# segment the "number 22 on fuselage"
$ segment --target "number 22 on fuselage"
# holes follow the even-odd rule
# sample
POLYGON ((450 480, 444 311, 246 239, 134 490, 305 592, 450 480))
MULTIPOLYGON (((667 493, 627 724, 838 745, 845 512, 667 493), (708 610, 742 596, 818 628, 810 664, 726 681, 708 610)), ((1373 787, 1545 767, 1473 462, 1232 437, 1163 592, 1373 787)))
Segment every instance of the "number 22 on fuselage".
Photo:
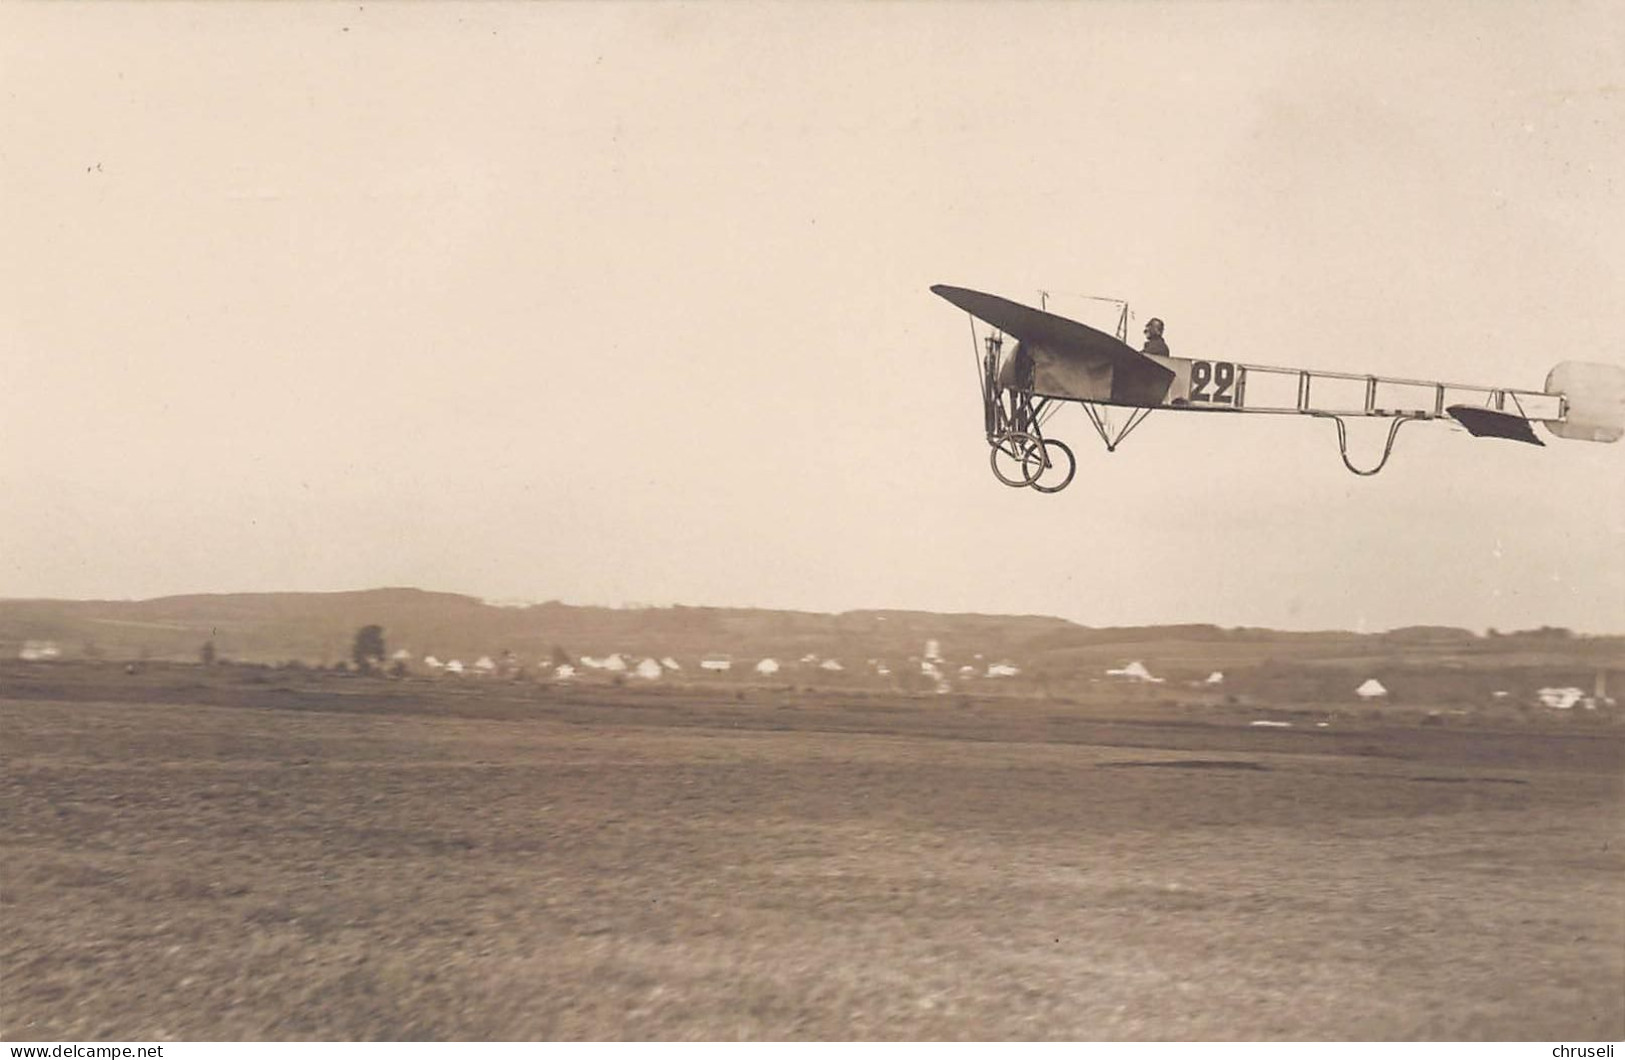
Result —
POLYGON ((1230 361, 1213 361, 1147 354, 1150 359, 1162 364, 1176 374, 1169 391, 1168 406, 1186 409, 1240 409, 1244 407, 1246 367, 1230 361))

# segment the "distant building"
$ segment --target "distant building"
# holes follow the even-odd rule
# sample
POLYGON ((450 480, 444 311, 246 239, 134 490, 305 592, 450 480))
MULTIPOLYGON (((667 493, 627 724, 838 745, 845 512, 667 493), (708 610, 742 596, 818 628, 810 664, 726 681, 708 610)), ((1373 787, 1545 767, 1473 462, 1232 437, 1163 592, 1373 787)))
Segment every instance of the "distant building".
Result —
POLYGON ((1369 700, 1388 696, 1388 691, 1382 683, 1374 678, 1369 678, 1355 690, 1357 695, 1364 699, 1369 700))
POLYGON ((58 658, 60 654, 60 650, 55 642, 47 640, 27 640, 19 651, 19 659, 26 661, 40 661, 58 658))
POLYGON ((1584 693, 1581 689, 1573 687, 1549 687, 1538 690, 1537 697, 1542 705, 1552 709, 1565 710, 1571 709, 1582 701, 1584 693))
POLYGON ((475 671, 481 674, 490 674, 495 672, 497 668, 496 663, 488 656, 481 656, 473 665, 475 671))
POLYGON ((732 664, 731 656, 718 654, 711 654, 703 657, 700 662, 700 669, 716 672, 725 672, 731 670, 732 664))
POLYGON ((568 680, 573 678, 576 674, 576 667, 567 663, 559 665, 555 668, 554 673, 555 678, 562 680, 568 680))
POLYGON ((660 660, 661 665, 667 669, 674 671, 680 671, 681 667, 672 657, 668 656, 660 660))
POLYGON ((464 671, 464 666, 460 660, 455 659, 448 661, 445 665, 446 672, 461 675, 464 671))
POLYGON ((780 665, 775 659, 769 658, 764 658, 757 663, 755 669, 758 674, 765 675, 769 675, 777 673, 780 669, 780 665))
POLYGON ((1152 675, 1141 661, 1136 660, 1119 669, 1107 669, 1106 675, 1146 683, 1162 683, 1165 679, 1152 675))
POLYGON ((837 660, 832 658, 824 660, 820 665, 820 668, 826 671, 842 671, 845 667, 837 660))
POLYGON ((986 672, 987 677, 992 678, 1013 677, 1019 674, 1019 668, 1006 662, 996 662, 989 665, 986 672))
POLYGON ((1206 678, 1204 683, 1208 685, 1221 685, 1224 681, 1224 676, 1222 672, 1214 671, 1206 678))
POLYGON ((652 658, 644 658, 637 666, 634 672, 638 677, 649 680, 655 680, 660 678, 664 672, 660 663, 652 658))
POLYGON ((425 656, 423 660, 425 666, 431 669, 438 670, 444 668, 445 664, 435 656, 431 654, 425 656))

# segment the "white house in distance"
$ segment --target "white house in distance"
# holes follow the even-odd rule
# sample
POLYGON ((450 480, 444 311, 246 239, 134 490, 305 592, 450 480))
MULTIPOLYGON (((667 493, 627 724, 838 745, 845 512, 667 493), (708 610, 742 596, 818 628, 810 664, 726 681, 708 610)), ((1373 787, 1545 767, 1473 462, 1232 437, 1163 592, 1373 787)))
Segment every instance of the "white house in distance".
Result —
POLYGON ((774 658, 764 658, 756 664, 755 671, 761 675, 770 675, 775 674, 780 670, 780 665, 774 658))
POLYGON ((1222 672, 1214 671, 1205 679, 1204 684, 1214 686, 1223 684, 1224 680, 1224 676, 1222 672))
POLYGON ((1355 690, 1357 695, 1367 701, 1388 696, 1388 690, 1376 678, 1369 678, 1355 690))
POLYGON ((1007 662, 996 662, 987 666, 986 676, 990 678, 1013 677, 1019 674, 1019 668, 1007 662))
POLYGON ((40 661, 58 658, 60 654, 59 648, 54 642, 46 640, 27 640, 19 651, 19 659, 25 661, 40 661))
POLYGON ((495 672, 496 668, 495 662, 488 656, 481 656, 473 665, 475 671, 480 674, 487 675, 495 672))
POLYGON ((675 672, 681 670, 681 666, 672 657, 668 656, 660 659, 660 664, 665 668, 675 672))
POLYGON ((1548 687, 1538 690, 1537 696, 1542 705, 1551 709, 1566 710, 1571 709, 1583 699, 1584 694, 1581 689, 1574 687, 1548 687))
POLYGON ((435 656, 432 653, 424 657, 423 661, 424 665, 433 670, 439 670, 444 668, 445 664, 435 656))
POLYGON ((446 672, 461 675, 464 671, 464 665, 460 660, 455 659, 448 661, 445 665, 446 672))
POLYGON ((843 666, 837 659, 826 659, 820 664, 820 668, 826 671, 836 672, 844 670, 843 666))
POLYGON ((702 670, 713 672, 726 672, 732 669, 732 656, 720 654, 708 654, 702 658, 699 665, 702 670))
POLYGON ((659 679, 663 673, 663 669, 660 663, 652 658, 644 658, 637 666, 635 670, 636 676, 649 680, 659 679))
POLYGON ((577 669, 572 665, 567 663, 559 665, 555 668, 554 673, 555 678, 562 680, 568 680, 574 678, 577 669))
POLYGON ((1119 669, 1107 669, 1106 675, 1145 683, 1162 683, 1165 679, 1152 675, 1140 660, 1136 660, 1119 669))
POLYGON ((937 694, 943 694, 949 691, 951 686, 936 662, 926 659, 922 659, 919 664, 921 673, 924 677, 931 679, 934 683, 937 694))

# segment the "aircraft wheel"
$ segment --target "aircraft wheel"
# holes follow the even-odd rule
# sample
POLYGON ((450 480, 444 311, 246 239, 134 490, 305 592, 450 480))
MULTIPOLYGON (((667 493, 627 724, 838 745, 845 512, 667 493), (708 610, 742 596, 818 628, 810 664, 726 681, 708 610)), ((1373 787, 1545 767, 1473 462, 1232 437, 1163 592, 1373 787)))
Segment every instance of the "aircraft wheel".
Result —
POLYGON ((1042 471, 1043 460, 1029 460, 1029 456, 1039 448, 1034 438, 1024 433, 1014 432, 1005 435, 993 443, 990 455, 990 464, 995 477, 1005 485, 1018 488, 1031 485, 1033 480, 1028 470, 1042 471))
POLYGON ((1031 470, 1029 483, 1034 489, 1044 493, 1057 493, 1071 483, 1076 471, 1076 461, 1073 453, 1064 443, 1051 439, 1044 439, 1041 446, 1035 445, 1026 453, 1023 460, 1024 474, 1031 470))

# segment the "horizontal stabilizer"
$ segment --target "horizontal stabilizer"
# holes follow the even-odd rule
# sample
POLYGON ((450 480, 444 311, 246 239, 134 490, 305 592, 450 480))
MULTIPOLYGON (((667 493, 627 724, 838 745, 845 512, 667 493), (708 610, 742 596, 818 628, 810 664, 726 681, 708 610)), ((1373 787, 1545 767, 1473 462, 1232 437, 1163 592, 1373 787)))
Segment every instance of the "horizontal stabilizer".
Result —
POLYGON ((1477 406, 1453 405, 1445 410, 1475 437, 1496 437, 1543 446, 1543 442, 1535 435, 1529 421, 1518 415, 1477 406))

